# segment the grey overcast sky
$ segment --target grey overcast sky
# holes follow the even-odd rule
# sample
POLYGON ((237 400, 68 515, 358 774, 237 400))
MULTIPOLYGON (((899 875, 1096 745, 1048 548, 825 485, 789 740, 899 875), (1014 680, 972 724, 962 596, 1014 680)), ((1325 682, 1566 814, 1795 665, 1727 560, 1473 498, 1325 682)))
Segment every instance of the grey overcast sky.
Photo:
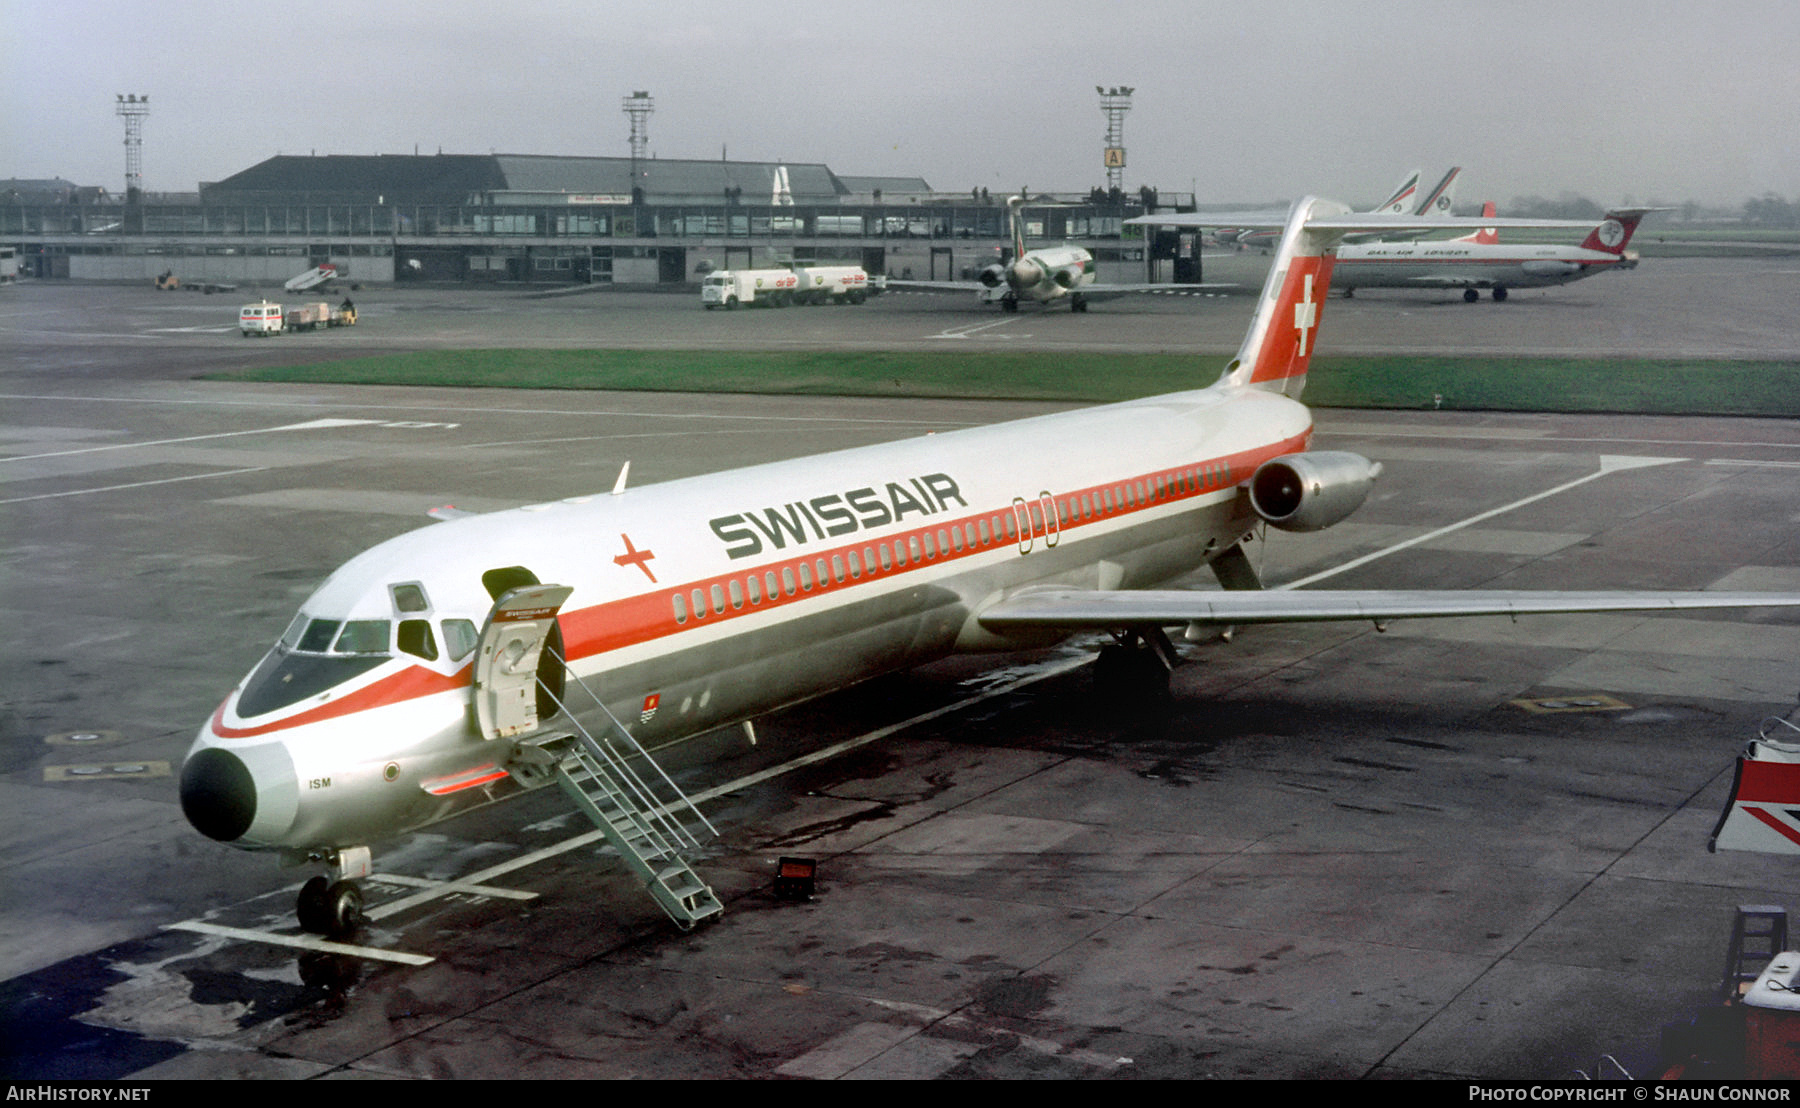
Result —
POLYGON ((0 177, 54 177, 121 190, 124 124, 114 114, 116 93, 149 95, 142 161, 148 191, 189 191, 278 154, 495 153, 622 156, 629 152, 621 98, 640 88, 655 97, 649 145, 657 157, 823 162, 841 174, 922 176, 937 190, 1082 190, 1104 182, 1098 85, 1134 87, 1134 106, 1126 118, 1127 185, 1197 192, 1202 202, 1262 202, 1312 192, 1356 203, 1379 199, 1406 170, 1466 166, 1461 201, 1579 193, 1595 200, 1730 205, 1770 192, 1800 199, 1800 0, 1505 0, 1418 2, 1214 0, 1010 4, 615 0, 439 0, 435 3, 321 0, 276 5, 170 0, 0 0, 0 177))

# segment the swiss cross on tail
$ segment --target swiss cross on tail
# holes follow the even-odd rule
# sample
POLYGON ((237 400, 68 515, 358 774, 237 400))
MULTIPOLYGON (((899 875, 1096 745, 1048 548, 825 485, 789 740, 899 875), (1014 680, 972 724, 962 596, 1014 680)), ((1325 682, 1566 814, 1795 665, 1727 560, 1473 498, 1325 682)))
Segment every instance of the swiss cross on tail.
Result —
POLYGON ((1251 383, 1271 382, 1304 377, 1312 354, 1334 259, 1332 255, 1293 256, 1277 297, 1272 319, 1257 353, 1251 383))
POLYGON ((1304 276, 1303 294, 1301 300, 1295 304, 1294 315, 1297 338, 1296 357, 1307 358, 1309 351, 1309 340, 1312 329, 1317 325, 1318 305, 1314 297, 1314 275, 1307 272, 1304 276))

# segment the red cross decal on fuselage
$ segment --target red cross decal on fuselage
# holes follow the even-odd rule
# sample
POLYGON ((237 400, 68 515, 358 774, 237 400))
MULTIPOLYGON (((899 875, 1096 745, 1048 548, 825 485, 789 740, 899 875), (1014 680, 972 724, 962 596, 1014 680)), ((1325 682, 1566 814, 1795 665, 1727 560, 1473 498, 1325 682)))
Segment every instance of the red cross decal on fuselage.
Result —
POLYGON ((615 557, 613 560, 616 565, 623 566, 634 565, 643 571, 652 583, 657 583, 653 572, 649 569, 648 562, 656 555, 648 549, 641 551, 636 550, 627 535, 620 534, 625 547, 625 553, 615 557))

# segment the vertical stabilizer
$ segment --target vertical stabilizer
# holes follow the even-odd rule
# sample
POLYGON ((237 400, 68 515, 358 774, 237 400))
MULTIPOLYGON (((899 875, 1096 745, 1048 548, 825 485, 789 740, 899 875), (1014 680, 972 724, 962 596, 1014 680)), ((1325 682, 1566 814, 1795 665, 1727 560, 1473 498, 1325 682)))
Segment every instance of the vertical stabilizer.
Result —
POLYGON ((1414 212, 1422 170, 1415 169, 1408 175, 1388 198, 1374 208, 1370 209, 1370 213, 1378 213, 1394 215, 1410 215, 1414 212))
POLYGON ((1602 222, 1593 229, 1580 246, 1585 249, 1620 255, 1624 254, 1629 241, 1645 214, 1658 209, 1632 208, 1628 209, 1615 209, 1608 212, 1602 222))
POLYGON ((1024 223, 1022 213, 1025 198, 1022 194, 1009 197, 1007 203, 1010 232, 1013 250, 1013 259, 1015 263, 1026 255, 1024 223))
POLYGON ((1308 229, 1308 219, 1348 214, 1349 209, 1334 202, 1308 196, 1295 204, 1288 217, 1274 260, 1259 298, 1257 311, 1240 351, 1226 372, 1231 384, 1254 386, 1298 398, 1303 388, 1329 288, 1336 248, 1344 232, 1308 229))
POLYGON ((1420 199, 1414 214, 1421 216, 1448 216, 1452 214, 1455 186, 1462 170, 1462 167, 1452 167, 1434 188, 1420 199))
MULTIPOLYGON (((1472 234, 1461 237, 1452 241, 1475 243, 1479 245, 1497 245, 1499 241, 1496 227, 1488 226, 1483 228, 1472 234)), ((1494 201, 1486 201, 1483 206, 1482 216, 1486 218, 1495 218, 1497 214, 1497 207, 1494 201)))

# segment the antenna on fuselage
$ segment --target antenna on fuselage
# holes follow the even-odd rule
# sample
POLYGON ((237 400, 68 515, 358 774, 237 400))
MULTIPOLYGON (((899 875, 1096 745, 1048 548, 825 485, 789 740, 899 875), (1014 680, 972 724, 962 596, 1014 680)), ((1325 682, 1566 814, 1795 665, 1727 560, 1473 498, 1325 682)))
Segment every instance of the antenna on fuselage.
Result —
POLYGON ((621 494, 625 491, 627 483, 627 479, 630 467, 630 462, 628 459, 623 465, 611 493, 616 496, 621 494))

